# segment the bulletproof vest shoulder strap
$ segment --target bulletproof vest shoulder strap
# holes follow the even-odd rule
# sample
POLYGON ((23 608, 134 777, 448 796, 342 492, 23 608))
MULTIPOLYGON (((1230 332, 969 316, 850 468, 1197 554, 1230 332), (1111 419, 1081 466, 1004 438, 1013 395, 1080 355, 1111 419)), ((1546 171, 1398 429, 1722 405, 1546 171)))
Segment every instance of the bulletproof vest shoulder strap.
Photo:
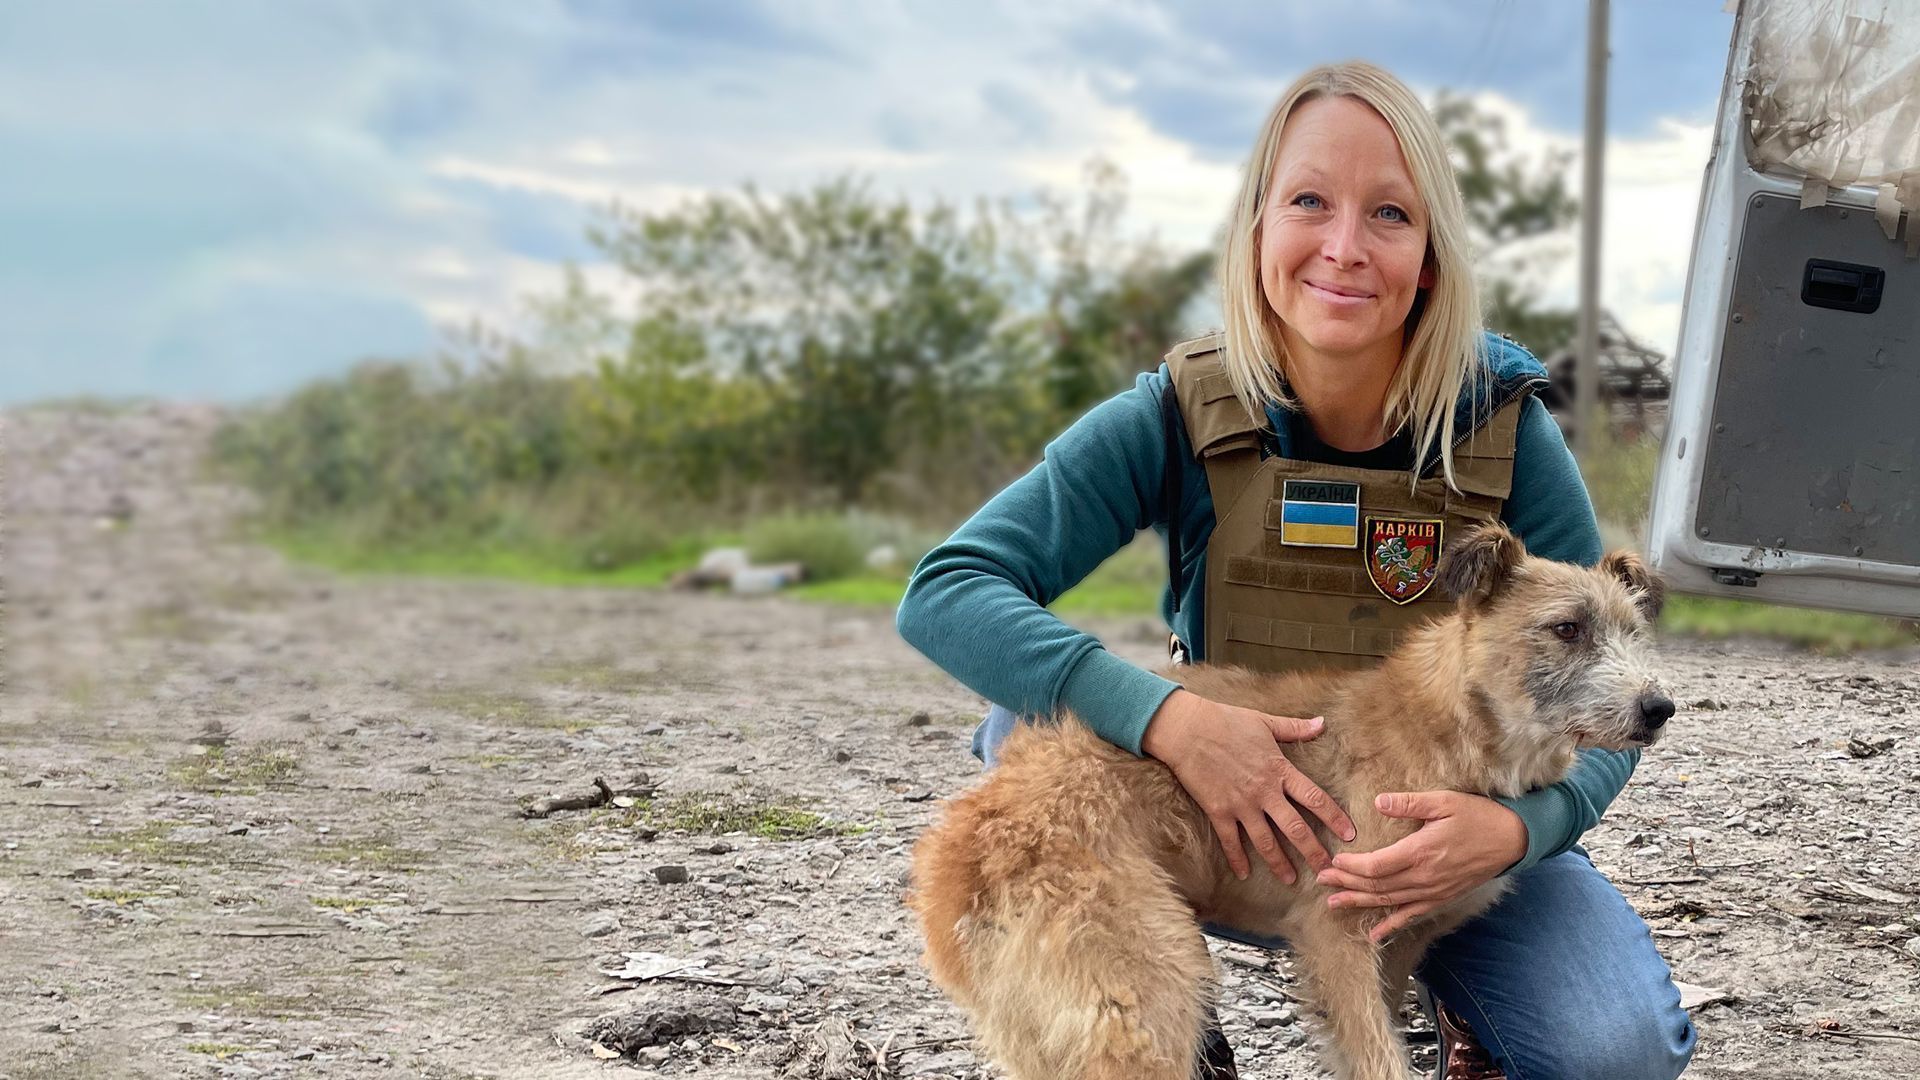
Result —
POLYGON ((1258 468, 1260 457, 1260 435, 1265 419, 1252 416, 1235 395, 1224 365, 1224 335, 1217 333, 1180 344, 1166 355, 1180 414, 1194 455, 1205 467, 1217 519, 1225 515, 1258 468))

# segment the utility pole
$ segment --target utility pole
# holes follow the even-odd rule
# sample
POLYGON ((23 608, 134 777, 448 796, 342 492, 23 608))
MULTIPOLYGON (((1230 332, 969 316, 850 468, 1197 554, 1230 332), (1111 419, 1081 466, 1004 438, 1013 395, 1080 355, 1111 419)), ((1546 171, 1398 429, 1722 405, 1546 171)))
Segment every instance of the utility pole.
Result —
POLYGON ((1575 451, 1583 460, 1598 449, 1602 435, 1599 395, 1599 282, 1608 51, 1609 0, 1589 0, 1585 127, 1583 166, 1578 343, 1575 364, 1575 451))

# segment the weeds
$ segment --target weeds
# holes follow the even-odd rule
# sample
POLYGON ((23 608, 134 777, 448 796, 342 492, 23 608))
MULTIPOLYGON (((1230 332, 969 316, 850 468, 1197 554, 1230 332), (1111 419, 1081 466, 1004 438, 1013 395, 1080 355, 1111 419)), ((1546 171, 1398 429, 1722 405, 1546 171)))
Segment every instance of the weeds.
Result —
POLYGON ((212 746, 176 765, 169 773, 174 780, 194 790, 226 794, 256 794, 260 788, 290 781, 298 769, 298 760, 290 751, 269 747, 246 747, 212 746))
POLYGON ((187 827, 188 823, 162 820, 145 823, 133 829, 99 835, 84 844, 84 849, 93 853, 129 857, 140 861, 174 863, 184 863, 202 860, 208 856, 211 844, 205 841, 185 841, 172 839, 172 834, 180 828, 187 827))
POLYGON ((692 792, 653 802, 647 815, 648 822, 663 829, 689 833, 713 833, 742 832, 768 839, 791 840, 832 835, 857 835, 866 832, 866 826, 835 822, 806 808, 810 801, 781 796, 762 797, 706 792, 692 792))

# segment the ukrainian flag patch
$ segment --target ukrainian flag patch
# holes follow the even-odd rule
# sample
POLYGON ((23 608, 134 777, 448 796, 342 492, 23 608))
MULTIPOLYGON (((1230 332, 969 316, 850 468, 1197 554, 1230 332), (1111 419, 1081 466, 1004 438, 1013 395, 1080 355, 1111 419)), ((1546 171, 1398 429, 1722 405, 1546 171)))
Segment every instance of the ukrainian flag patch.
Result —
POLYGON ((1358 546, 1360 537, 1359 504, 1360 489, 1358 483, 1288 479, 1283 484, 1281 541, 1284 546, 1351 548, 1358 546))

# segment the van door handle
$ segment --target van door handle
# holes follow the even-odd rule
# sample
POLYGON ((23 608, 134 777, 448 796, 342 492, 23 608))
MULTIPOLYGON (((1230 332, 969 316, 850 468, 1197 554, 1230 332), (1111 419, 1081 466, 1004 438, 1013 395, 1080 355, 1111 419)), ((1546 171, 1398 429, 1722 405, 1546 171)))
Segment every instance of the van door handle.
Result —
POLYGON ((1879 307, 1884 289, 1885 271, 1880 268, 1821 259, 1809 259, 1804 270, 1801 297, 1802 301, 1811 306, 1858 313, 1872 313, 1879 307))

